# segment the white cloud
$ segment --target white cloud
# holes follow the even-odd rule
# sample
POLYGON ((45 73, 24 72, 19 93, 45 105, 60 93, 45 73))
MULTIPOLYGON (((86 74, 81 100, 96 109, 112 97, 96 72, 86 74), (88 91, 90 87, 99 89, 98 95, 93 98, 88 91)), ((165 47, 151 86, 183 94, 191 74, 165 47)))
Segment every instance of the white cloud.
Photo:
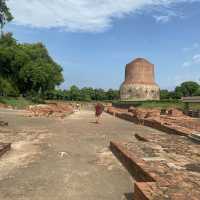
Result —
POLYGON ((184 68, 196 65, 200 65, 200 54, 195 54, 190 61, 187 61, 183 63, 182 67, 184 68))
POLYGON ((165 12, 165 9, 163 13, 163 10, 161 15, 155 15, 153 16, 157 23, 166 23, 170 21, 171 20, 176 17, 183 18, 183 15, 177 11, 176 12, 170 9, 167 9, 165 12))
MULTIPOLYGON (((89 32, 102 31, 106 29, 112 25, 113 18, 120 18, 133 13, 149 6, 158 6, 167 5, 171 3, 188 2, 192 2, 195 0, 8 0, 9 7, 10 7, 15 18, 14 23, 21 25, 25 25, 42 28, 61 28, 65 30, 72 31, 84 31, 89 32)), ((167 22, 170 16, 157 16, 157 21, 167 22)))
POLYGON ((170 21, 171 16, 167 15, 159 16, 155 15, 154 17, 156 21, 157 22, 166 23, 170 21))
POLYGON ((200 48, 200 44, 196 42, 190 47, 183 48, 184 53, 185 52, 192 51, 196 50, 200 48))
POLYGON ((182 66, 184 67, 182 68, 188 67, 192 65, 192 62, 188 61, 187 61, 185 62, 184 62, 182 66))
POLYGON ((197 55, 194 55, 192 59, 194 64, 200 64, 200 54, 195 54, 197 55))

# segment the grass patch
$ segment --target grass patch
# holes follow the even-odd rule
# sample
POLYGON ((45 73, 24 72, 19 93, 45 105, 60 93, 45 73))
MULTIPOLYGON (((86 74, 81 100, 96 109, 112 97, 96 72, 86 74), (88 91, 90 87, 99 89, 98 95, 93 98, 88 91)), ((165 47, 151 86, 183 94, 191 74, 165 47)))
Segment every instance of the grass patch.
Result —
POLYGON ((153 108, 166 109, 173 108, 182 109, 184 108, 184 104, 181 102, 164 102, 160 101, 158 102, 142 102, 140 106, 138 107, 147 108, 153 108))
POLYGON ((16 98, 12 97, 0 97, 0 103, 7 104, 5 105, 11 106, 18 109, 23 109, 30 105, 31 105, 35 104, 30 100, 28 100, 24 98, 20 97, 16 98))
POLYGON ((200 110, 200 103, 190 103, 189 106, 190 109, 199 110, 200 110))
POLYGON ((127 102, 123 102, 121 101, 117 102, 113 102, 113 105, 117 107, 125 108, 129 108, 131 106, 142 108, 153 108, 166 109, 173 108, 184 109, 184 103, 183 103, 179 100, 162 100, 158 101, 144 101, 130 102, 132 101, 127 102))

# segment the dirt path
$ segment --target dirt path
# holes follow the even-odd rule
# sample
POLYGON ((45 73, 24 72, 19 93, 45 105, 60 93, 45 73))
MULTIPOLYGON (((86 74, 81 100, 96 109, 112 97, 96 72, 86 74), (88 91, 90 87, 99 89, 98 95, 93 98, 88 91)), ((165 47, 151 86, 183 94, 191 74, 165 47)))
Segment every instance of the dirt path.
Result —
POLYGON ((6 128, 0 131, 5 133, 0 133, 0 141, 9 142, 13 142, 12 150, 5 155, 0 160, 0 200, 81 200, 125 200, 129 199, 129 193, 133 192, 133 182, 128 174, 107 148, 111 139, 124 140, 133 137, 133 124, 122 120, 116 119, 104 113, 102 124, 98 125, 93 123, 93 113, 89 111, 84 111, 70 116, 63 121, 57 119, 31 118, 20 116, 18 112, 16 113, 9 111, 0 112, 0 117, 9 122, 9 128, 15 131, 10 133, 6 128))

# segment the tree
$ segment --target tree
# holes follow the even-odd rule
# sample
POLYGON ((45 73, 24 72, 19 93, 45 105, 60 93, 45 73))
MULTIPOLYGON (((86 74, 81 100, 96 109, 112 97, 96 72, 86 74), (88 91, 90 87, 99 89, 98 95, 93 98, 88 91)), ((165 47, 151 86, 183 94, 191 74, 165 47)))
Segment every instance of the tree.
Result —
POLYGON ((119 98, 119 91, 117 90, 109 89, 106 93, 106 100, 118 100, 119 98))
POLYGON ((93 96, 92 92, 93 94, 93 90, 94 89, 85 87, 81 89, 80 92, 80 97, 82 101, 91 101, 92 99, 92 94, 93 96))
POLYGON ((198 89, 194 94, 194 96, 200 96, 200 86, 198 89))
POLYGON ((16 91, 25 96, 30 96, 34 95, 45 96, 48 91, 54 90, 56 86, 63 82, 62 68, 56 63, 53 60, 49 55, 47 50, 44 45, 40 43, 32 44, 21 44, 16 42, 11 33, 8 33, 3 35, 0 39, 0 78, 7 80, 10 84, 15 86, 16 91))
MULTIPOLYGON (((40 88, 43 94, 46 91, 54 89, 58 85, 63 82, 62 68, 56 63, 53 60, 49 55, 47 50, 45 46, 41 43, 38 43, 34 44, 25 44, 21 46, 21 47, 26 54, 29 58, 28 62, 21 68, 20 73, 21 73, 20 78, 22 82, 23 87, 28 80, 30 84, 35 91, 38 91, 40 88), (23 73, 25 70, 26 74, 23 73)), ((26 88, 30 91, 30 86, 26 88)))
POLYGON ((191 81, 187 81, 189 82, 183 82, 180 87, 176 87, 175 91, 182 93, 182 96, 193 96, 197 91, 199 88, 200 87, 198 83, 191 81))
POLYGON ((102 89, 95 89, 95 100, 100 101, 106 100, 106 94, 104 90, 102 89))
POLYGON ((12 82, 6 79, 4 79, 0 77, 0 96, 8 96, 17 97, 19 95, 19 91, 12 82))
POLYGON ((70 91, 69 90, 65 90, 63 91, 64 97, 63 101, 64 100, 69 100, 67 101, 71 100, 70 91))
POLYGON ((7 6, 6 1, 8 0, 0 0, 0 22, 1 36, 3 35, 3 28, 6 23, 11 21, 13 18, 12 14, 11 14, 10 10, 7 6))
POLYGON ((184 90, 181 86, 177 86, 174 91, 175 92, 171 92, 171 94, 170 94, 172 99, 182 99, 180 98, 184 96, 183 90, 184 90))
POLYGON ((80 96, 80 91, 78 87, 74 85, 72 87, 71 85, 70 92, 71 100, 75 101, 79 101, 81 99, 80 96))
POLYGON ((16 46, 17 44, 16 40, 13 38, 13 34, 8 32, 8 33, 3 34, 1 38, 0 39, 0 46, 5 48, 6 47, 16 46))
POLYGON ((163 100, 171 98, 170 97, 170 92, 167 90, 161 90, 160 93, 160 99, 163 100))

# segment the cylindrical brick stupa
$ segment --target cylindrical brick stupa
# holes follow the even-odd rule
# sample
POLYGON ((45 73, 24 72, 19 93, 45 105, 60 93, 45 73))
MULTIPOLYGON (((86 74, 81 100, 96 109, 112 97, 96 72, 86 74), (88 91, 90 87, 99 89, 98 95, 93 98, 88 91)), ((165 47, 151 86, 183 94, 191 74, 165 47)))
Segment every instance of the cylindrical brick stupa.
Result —
POLYGON ((160 98, 160 89, 159 87, 155 82, 154 67, 155 66, 145 59, 141 58, 138 58, 126 65, 125 78, 125 80, 120 89, 120 94, 121 100, 126 101, 135 101, 154 100, 159 100, 160 98))

